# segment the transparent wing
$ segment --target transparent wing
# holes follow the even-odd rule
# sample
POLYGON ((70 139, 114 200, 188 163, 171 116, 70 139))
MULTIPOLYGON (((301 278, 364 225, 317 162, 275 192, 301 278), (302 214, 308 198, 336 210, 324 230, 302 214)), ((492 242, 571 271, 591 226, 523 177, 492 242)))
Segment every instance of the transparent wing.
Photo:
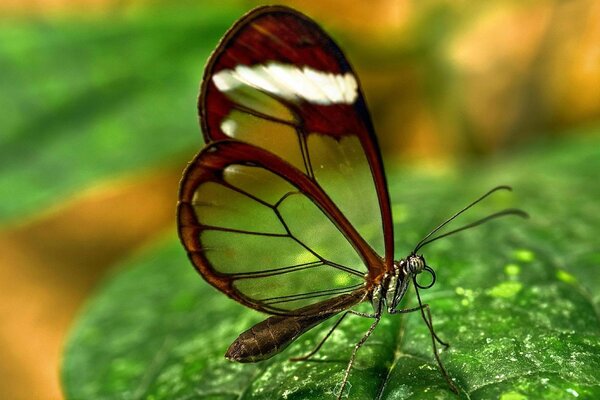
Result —
MULTIPOLYGON (((234 299, 253 308, 274 314, 295 314, 300 309, 346 294, 363 293, 366 287, 368 270, 367 266, 381 261, 343 214, 315 182, 286 162, 255 146, 235 141, 220 141, 206 147, 187 168, 182 181, 178 209, 179 234, 193 264, 207 281, 234 299)), ((353 295, 357 302, 365 298, 353 295)))
POLYGON ((366 266, 371 279, 376 279, 386 270, 391 270, 393 255, 393 236, 389 198, 381 159, 369 114, 356 76, 339 48, 317 24, 297 12, 284 7, 262 7, 251 12, 236 23, 225 36, 211 57, 206 69, 199 104, 202 127, 207 143, 225 139, 232 139, 255 145, 284 160, 310 180, 329 198, 376 253, 383 255, 383 261, 366 266))

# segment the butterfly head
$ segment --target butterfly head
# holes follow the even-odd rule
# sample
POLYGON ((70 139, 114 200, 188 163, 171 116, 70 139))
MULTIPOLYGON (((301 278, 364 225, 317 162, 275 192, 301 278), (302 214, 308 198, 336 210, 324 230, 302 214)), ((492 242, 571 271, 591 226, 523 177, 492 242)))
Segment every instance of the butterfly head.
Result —
POLYGON ((403 267, 403 272, 405 276, 413 279, 415 284, 418 288, 425 289, 432 287, 436 280, 436 276, 434 270, 429 266, 427 264, 423 256, 413 253, 406 258, 403 267), (426 285, 420 285, 415 277, 424 271, 428 272, 431 276, 431 282, 426 285))
POLYGON ((404 273, 407 275, 417 275, 421 273, 427 265, 423 256, 421 255, 411 254, 406 260, 404 268, 404 273))
POLYGON ((435 282, 435 274, 432 268, 427 265, 423 256, 412 253, 407 257, 394 262, 394 273, 388 276, 388 280, 384 283, 386 296, 385 300, 388 305, 389 312, 394 312, 408 289, 411 279, 418 289, 426 289, 432 287, 435 282), (416 277, 424 271, 429 272, 432 277, 432 281, 427 285, 420 285, 416 277))

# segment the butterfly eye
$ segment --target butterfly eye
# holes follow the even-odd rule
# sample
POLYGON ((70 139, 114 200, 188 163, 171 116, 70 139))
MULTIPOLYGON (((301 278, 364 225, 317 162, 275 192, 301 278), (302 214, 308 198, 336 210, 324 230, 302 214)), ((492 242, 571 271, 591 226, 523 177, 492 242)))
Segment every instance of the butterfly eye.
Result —
POLYGON ((418 274, 422 272, 425 266, 424 262, 421 258, 414 256, 416 257, 411 257, 409 260, 409 272, 414 275, 418 274))

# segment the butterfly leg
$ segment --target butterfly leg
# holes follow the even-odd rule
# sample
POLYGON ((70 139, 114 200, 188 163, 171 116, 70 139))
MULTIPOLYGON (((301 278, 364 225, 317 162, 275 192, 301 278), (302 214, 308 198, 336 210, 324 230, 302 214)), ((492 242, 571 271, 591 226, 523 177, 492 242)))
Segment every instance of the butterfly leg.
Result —
POLYGON ((302 356, 290 358, 289 360, 294 362, 299 361, 304 361, 308 359, 318 352, 327 339, 329 338, 335 329, 339 326, 342 321, 349 313, 349 311, 345 311, 342 315, 336 322, 321 341, 317 345, 313 350, 306 354, 302 356))
POLYGON ((458 389, 450 377, 441 360, 439 357, 436 345, 436 340, 440 342, 443 345, 447 347, 448 345, 440 340, 435 333, 433 327, 431 314, 429 304, 424 304, 421 309, 421 313, 422 317, 426 324, 431 334, 433 351, 436 360, 441 371, 451 390, 458 394, 460 393, 458 389))
MULTIPOLYGON (((372 316, 376 319, 372 324, 367 332, 355 346, 350 359, 346 368, 342 382, 340 386, 339 392, 337 395, 337 400, 341 400, 345 387, 348 382, 348 378, 358 351, 370 336, 381 319, 381 312, 376 314, 364 314, 367 315, 372 316)), ((359 316, 363 313, 358 313, 359 316)))
POLYGON ((428 315, 429 315, 429 319, 425 319, 423 316, 425 322, 434 338, 438 343, 446 348, 450 346, 447 342, 441 340, 433 328, 431 321, 431 315, 430 308, 429 304, 423 304, 420 306, 411 308, 396 310, 389 310, 389 314, 398 314, 409 313, 419 311, 425 309, 428 315))
POLYGON ((348 314, 352 314, 363 317, 370 318, 377 318, 376 314, 363 313, 352 310, 347 310, 342 315, 330 329, 323 339, 317 344, 313 350, 306 354, 302 356, 290 358, 289 361, 295 362, 300 361, 305 361, 314 355, 319 351, 322 346, 331 335, 335 329, 339 326, 342 321, 348 314))
POLYGON ((421 306, 399 310, 391 310, 392 314, 408 313, 416 311, 421 311, 421 315, 430 332, 432 340, 432 344, 434 356, 438 364, 438 366, 452 391, 459 394, 459 390, 458 389, 450 377, 440 358, 437 350, 436 341, 445 347, 450 345, 440 339, 435 332, 433 326, 431 313, 429 304, 422 304, 419 296, 417 297, 421 306))

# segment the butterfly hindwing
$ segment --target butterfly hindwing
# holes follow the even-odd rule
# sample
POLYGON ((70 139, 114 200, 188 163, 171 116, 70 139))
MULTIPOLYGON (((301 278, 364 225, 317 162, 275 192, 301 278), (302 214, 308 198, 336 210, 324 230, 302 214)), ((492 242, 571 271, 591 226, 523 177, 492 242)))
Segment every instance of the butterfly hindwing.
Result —
POLYGON ((234 141, 219 141, 205 148, 192 162, 185 173, 181 188, 178 212, 180 236, 194 265, 210 284, 244 304, 274 314, 287 314, 303 307, 364 288, 364 277, 368 270, 364 258, 377 263, 377 256, 361 238, 336 206, 315 183, 285 162, 252 145, 234 141), (348 241, 341 230, 350 232, 356 240, 348 241), (269 189, 254 184, 257 176, 269 189), (305 192, 311 193, 313 198, 306 197, 305 192))

